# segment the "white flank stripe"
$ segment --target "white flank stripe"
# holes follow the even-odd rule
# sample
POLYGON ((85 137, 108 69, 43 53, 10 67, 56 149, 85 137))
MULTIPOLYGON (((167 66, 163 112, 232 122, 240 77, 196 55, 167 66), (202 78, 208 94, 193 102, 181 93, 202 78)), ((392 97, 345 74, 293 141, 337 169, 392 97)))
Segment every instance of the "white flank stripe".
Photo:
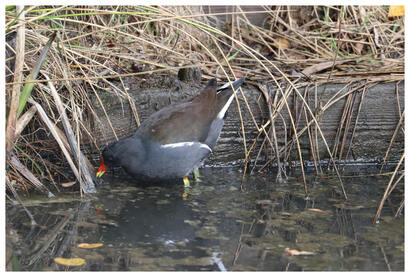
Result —
POLYGON ((195 144, 199 144, 200 148, 204 148, 212 152, 211 148, 207 145, 202 143, 196 142, 181 142, 177 143, 173 143, 169 144, 161 145, 161 148, 172 148, 187 147, 191 147, 195 145, 195 144))
POLYGON ((171 148, 184 147, 188 146, 189 147, 193 145, 195 143, 193 142, 182 142, 178 143, 173 143, 169 144, 161 145, 162 148, 171 148))

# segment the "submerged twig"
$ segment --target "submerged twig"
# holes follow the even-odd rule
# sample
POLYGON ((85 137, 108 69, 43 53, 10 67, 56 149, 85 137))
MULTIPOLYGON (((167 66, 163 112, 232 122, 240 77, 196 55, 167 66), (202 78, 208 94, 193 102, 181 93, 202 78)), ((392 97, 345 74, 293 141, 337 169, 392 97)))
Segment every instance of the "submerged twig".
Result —
POLYGON ((392 175, 386 188, 383 196, 380 202, 378 209, 374 218, 373 221, 374 224, 378 223, 380 216, 381 211, 386 200, 389 194, 392 183, 397 174, 398 170, 402 163, 404 159, 405 155, 405 153, 403 153, 392 175))
POLYGON ((282 166, 281 166, 279 150, 277 140, 274 119, 272 111, 271 91, 269 89, 269 94, 266 90, 265 87, 264 87, 260 85, 259 88, 262 92, 265 98, 266 103, 267 103, 269 114, 271 124, 271 128, 270 129, 272 133, 275 150, 276 157, 278 169, 276 180, 280 182, 282 181, 282 173, 281 175, 282 170, 282 166))
POLYGON ((387 149, 382 163, 379 172, 381 173, 387 161, 388 156, 390 152, 391 148, 400 128, 403 124, 402 123, 404 119, 405 112, 404 108, 403 111, 398 122, 391 138, 387 149))
MULTIPOLYGON (((79 145, 75 139, 74 133, 70 124, 62 102, 53 84, 49 81, 50 93, 54 99, 56 106, 61 117, 62 123, 74 158, 78 162, 80 170, 79 175, 83 177, 78 179, 81 188, 84 193, 92 193, 96 192, 95 186, 91 175, 92 169, 88 167, 88 165, 83 154, 79 149, 79 145), (83 179, 85 183, 82 182, 83 179)), ((42 74, 47 78, 45 79, 49 79, 45 73, 42 74)))

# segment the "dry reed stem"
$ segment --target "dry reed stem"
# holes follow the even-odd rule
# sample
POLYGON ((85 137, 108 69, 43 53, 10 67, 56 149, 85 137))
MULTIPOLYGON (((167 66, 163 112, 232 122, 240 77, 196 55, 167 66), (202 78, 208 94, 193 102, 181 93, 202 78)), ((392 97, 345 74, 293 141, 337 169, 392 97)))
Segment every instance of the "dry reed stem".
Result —
POLYGON ((405 201, 404 198, 403 198, 395 214, 396 219, 401 213, 403 209, 405 201))
MULTIPOLYGON (((317 127, 319 132, 326 147, 326 149, 333 164, 335 170, 339 179, 340 184, 345 198, 347 199, 347 196, 344 188, 343 183, 340 176, 339 170, 338 170, 333 157, 332 153, 331 153, 327 142, 321 129, 319 124, 317 120, 307 103, 305 99, 301 96, 299 91, 295 88, 295 90, 298 94, 300 98, 303 102, 308 110, 311 116, 317 127)), ((295 134, 297 133, 295 129, 295 134)), ((295 137, 297 138, 298 136, 296 135, 295 137)))
MULTIPOLYGON (((244 149, 245 153, 245 158, 247 155, 247 150, 246 141, 245 130, 241 111, 239 102, 238 97, 236 93, 234 93, 235 101, 236 99, 237 108, 240 120, 243 140, 244 149)), ((224 60, 226 64, 229 68, 232 74, 235 76, 235 72, 232 69, 225 55, 219 45, 216 41, 212 35, 211 38, 218 49, 224 60)), ((230 79, 229 76, 220 63, 219 65, 227 79, 228 79, 228 83, 232 81, 230 79)), ((234 92, 234 88, 231 82, 231 84, 231 87, 234 92)), ((240 87, 240 91, 243 93, 240 87)), ((244 99, 245 99, 246 102, 246 96, 244 99)))
POLYGON ((297 148, 300 162, 300 164, 302 175, 305 191, 306 196, 308 196, 308 193, 306 179, 303 160, 301 150, 298 136, 295 134, 297 134, 297 132, 295 124, 293 118, 291 114, 291 111, 287 101, 282 92, 282 90, 280 90, 281 93, 285 103, 286 108, 289 114, 294 135, 295 135, 294 137, 296 141, 297 148))
MULTIPOLYGON (((278 171, 277 175, 276 180, 280 182, 282 181, 282 169, 280 159, 279 149, 276 134, 275 125, 275 121, 273 115, 272 109, 272 105, 275 105, 276 103, 272 103, 271 97, 263 86, 259 85, 259 88, 263 94, 267 105, 268 106, 269 116, 271 124, 270 130, 271 130, 273 138, 275 154, 276 154, 276 158, 278 167, 278 171)), ((266 135, 265 134, 265 139, 269 139, 270 138, 266 135)), ((275 97, 275 102, 276 102, 277 97, 275 97)), ((305 190, 306 195, 307 194, 307 190, 305 190)), ((261 148, 262 150, 262 146, 265 144, 262 144, 261 148)), ((260 151, 257 155, 259 156, 260 151)))
POLYGON ((342 142, 339 153, 339 161, 338 159, 339 167, 340 167, 341 160, 343 155, 343 153, 347 139, 347 137, 351 128, 351 124, 353 111, 355 102, 356 96, 357 93, 354 93, 352 98, 354 98, 350 101, 349 110, 347 116, 347 121, 345 125, 345 128, 343 136, 342 142))
MULTIPOLYGON (((306 101, 305 101, 298 90, 294 85, 288 78, 279 68, 264 57, 250 48, 243 44, 244 49, 248 50, 248 54, 250 55, 258 61, 260 60, 255 56, 257 55, 268 62, 271 65, 279 72, 281 72, 284 78, 296 92, 305 105, 307 105, 306 101)), ((308 105, 307 107, 314 121, 318 125, 318 129, 326 146, 330 158, 333 163, 340 182, 343 193, 346 199, 347 198, 340 175, 339 171, 336 167, 333 157, 331 154, 330 150, 316 119, 308 105)), ((295 134, 297 133, 294 122, 293 118, 291 115, 290 109, 285 96, 283 92, 281 87, 271 73, 264 64, 261 64, 265 69, 272 79, 276 84, 281 94, 291 119, 291 124, 295 134)), ((303 161, 302 157, 299 143, 298 136, 295 136, 296 141, 298 150, 299 158, 301 162, 301 166, 304 184, 305 186, 305 190, 307 193, 306 180, 303 167, 303 161)))
POLYGON ((402 163, 404 159, 405 155, 404 151, 397 165, 396 166, 394 171, 388 183, 383 196, 381 200, 375 216, 373 220, 373 223, 376 224, 379 220, 382 208, 383 208, 384 203, 386 200, 389 194, 390 188, 394 179, 397 175, 398 170, 402 163))
POLYGON ((397 178, 395 182, 391 187, 388 192, 388 194, 389 196, 392 192, 403 178, 405 177, 405 173, 403 171, 402 174, 398 177, 400 178, 397 178))
MULTIPOLYGON (((167 72, 171 70, 177 70, 185 68, 199 67, 204 69, 209 67, 211 68, 215 66, 215 63, 204 64, 206 65, 200 64, 188 65, 180 66, 176 66, 140 72, 127 73, 121 74, 117 74, 101 76, 75 77, 65 78, 52 78, 49 80, 53 82, 72 81, 97 80, 112 79, 137 76, 158 73, 167 72)), ((381 82, 385 83, 390 82, 396 82, 403 81, 404 77, 404 74, 380 76, 368 76, 367 80, 370 83, 376 83, 381 82)), ((20 81, 5 83, 6 86, 29 83, 41 83, 48 82, 45 80, 29 80, 25 81, 20 81)), ((351 72, 345 75, 351 77, 348 82, 358 82, 363 80, 363 78, 357 79, 353 78, 352 75, 368 75, 372 72, 365 72, 361 73, 355 72, 351 72)), ((338 74, 334 72, 333 77, 337 76, 341 76, 340 80, 336 78, 333 81, 336 83, 346 83, 346 79, 343 73, 338 74)), ((325 79, 318 75, 315 81, 319 81, 325 83, 325 79)), ((252 84, 255 83, 249 80, 248 83, 252 84)), ((388 74, 395 72, 384 72, 388 74)), ((380 72, 375 72, 376 74, 380 74, 380 72)), ((302 82, 299 86, 303 86, 302 82)), ((287 76, 288 78, 293 76, 287 76)))
MULTIPOLYGON (((13 84, 11 95, 9 114, 7 122, 6 135, 6 151, 7 153, 11 151, 15 138, 17 118, 17 113, 19 105, 19 100, 21 92, 21 83, 23 80, 23 68, 25 53, 25 25, 21 24, 17 29, 16 48, 15 64, 14 77, 14 81, 18 83, 13 84)), ((25 14, 24 10, 24 6, 17 6, 17 14, 20 14, 18 21, 24 21, 25 14)))
POLYGON ((404 116, 405 112, 403 108, 403 112, 401 114, 400 118, 398 122, 391 138, 387 149, 382 163, 380 168, 379 173, 381 173, 385 164, 386 164, 387 160, 389 154, 394 141, 397 135, 400 128, 403 124, 404 116))
MULTIPOLYGON (((295 135, 297 132, 295 128, 293 117, 291 115, 290 109, 287 103, 287 97, 284 96, 281 86, 278 84, 276 80, 271 73, 266 67, 266 66, 261 63, 261 64, 274 81, 279 89, 282 95, 282 98, 284 102, 290 116, 292 127, 294 130, 295 135)), ((299 141, 297 136, 295 137, 297 144, 298 152, 301 163, 302 172, 305 189, 306 195, 307 193, 307 188, 305 175, 303 167, 303 161, 300 149, 299 141)), ((269 62, 277 71, 281 72, 279 68, 278 68, 264 57, 250 48, 245 45, 242 45, 249 51, 248 54, 250 54, 254 58, 259 61, 260 60, 254 55, 254 53, 269 62)), ((291 85, 291 86, 294 84, 282 73, 284 77, 291 85)), ((293 87, 296 91, 297 89, 293 86, 293 87)), ((236 41, 239 45, 240 43, 236 41)))
POLYGON ((135 107, 135 103, 130 96, 125 86, 122 78, 120 78, 120 81, 127 99, 132 111, 137 127, 139 127, 141 123, 140 122, 136 106, 135 107))
MULTIPOLYGON (((319 144, 319 140, 317 126, 315 124, 315 144, 316 152, 317 150, 316 156, 319 162, 320 160, 319 144)), ((315 83, 315 103, 314 107, 316 111, 319 110, 321 103, 318 103, 318 96, 317 92, 318 86, 317 88, 317 83, 315 83)), ((320 171, 323 172, 321 166, 319 166, 320 171)), ((319 119, 320 121, 320 118, 319 119)))
POLYGON ((337 152, 339 148, 339 156, 338 163, 340 168, 340 161, 346 138, 346 134, 347 136, 350 125, 349 127, 349 117, 350 113, 353 103, 352 99, 354 96, 353 92, 347 96, 343 110, 341 118, 339 122, 339 126, 337 130, 336 135, 334 147, 332 153, 335 156, 337 156, 337 152), (340 148, 339 146, 340 143, 340 148))
MULTIPOLYGON (((69 121, 61 100, 52 82, 49 82, 50 92, 54 100, 57 109, 60 115, 61 120, 74 158, 77 162, 79 170, 80 168, 78 181, 80 182, 80 186, 83 192, 87 194, 96 192, 95 186, 91 174, 93 171, 93 169, 88 167, 85 157, 79 149, 79 143, 75 140, 75 136, 69 121)), ((49 79, 48 75, 42 72, 43 75, 48 81, 49 79)))
POLYGON ((35 101, 31 98, 29 98, 28 102, 35 106, 40 117, 46 125, 54 137, 56 141, 60 147, 72 170, 78 181, 81 182, 81 177, 73 161, 72 160, 70 155, 60 137, 54 126, 54 125, 49 118, 40 104, 35 101))
POLYGON ((16 127, 14 137, 17 138, 19 137, 21 133, 33 117, 36 111, 36 107, 32 106, 22 115, 19 118, 16 124, 16 127))
MULTIPOLYGON (((251 170, 250 174, 252 174, 256 166, 260 155, 264 147, 266 140, 266 136, 265 136, 260 148, 255 158, 254 159, 254 164, 251 170)), ((248 149, 249 156, 253 150, 256 146, 258 140, 261 134, 261 132, 259 132, 251 146, 249 150, 248 149)), ((242 178, 244 178, 244 173, 243 176, 242 178)))
POLYGON ((42 184, 34 175, 30 170, 19 161, 15 155, 11 155, 10 160, 9 160, 11 165, 23 176, 40 191, 44 193, 49 197, 54 197, 54 194, 49 191, 47 187, 42 184))
POLYGON ((353 143, 355 133, 358 122, 361 109, 365 95, 366 95, 367 90, 366 86, 365 88, 364 86, 361 95, 361 97, 357 111, 357 114, 353 128, 351 137, 348 149, 346 153, 345 160, 347 160, 350 153, 351 147, 353 143))
MULTIPOLYGON (((312 159, 314 164, 315 170, 318 175, 319 172, 320 162, 316 156, 316 152, 315 145, 313 142, 313 137, 311 129, 311 127, 310 125, 307 129, 309 139, 309 143, 311 151, 312 159)), ((303 109, 305 117, 305 121, 308 122, 309 122, 306 110, 306 109, 303 105, 303 109)))
MULTIPOLYGON (((335 95, 329 99, 327 103, 322 107, 321 106, 320 111, 316 105, 314 110, 319 110, 319 112, 317 113, 316 117, 320 119, 321 115, 327 110, 335 104, 342 99, 352 93, 364 86, 365 85, 360 85, 349 90, 345 93, 338 97, 335 97, 344 90, 347 86, 347 84, 345 87, 339 90, 339 92, 335 93, 335 95)), ((309 122, 307 122, 305 126, 299 131, 297 135, 300 136, 306 131, 309 126, 315 122, 316 121, 312 118, 309 122)), ((283 147, 287 147, 291 144, 289 143, 283 147)), ((317 127, 319 125, 315 125, 317 129, 317 127)))
MULTIPOLYGON (((99 80, 112 79, 137 76, 150 74, 157 73, 167 72, 171 70, 177 70, 185 68, 199 67, 204 68, 209 67, 213 67, 217 64, 211 63, 213 64, 199 65, 189 65, 170 67, 153 70, 151 70, 140 72, 129 73, 100 76, 75 77, 61 78, 50 78, 50 82, 61 82, 66 81, 64 82, 71 81, 69 82, 78 81, 84 81, 99 80)), ((29 80, 27 81, 18 81, 14 82, 6 83, 7 86, 14 85, 19 85, 27 83, 44 83, 48 80, 29 80)))
POLYGON ((402 109, 400 104, 399 95, 399 90, 398 85, 399 87, 399 82, 396 82, 395 89, 396 100, 398 108, 398 113, 401 114, 401 109, 402 109))
MULTIPOLYGON (((90 86, 94 93, 97 99, 97 100, 102 108, 105 116, 107 119, 109 125, 113 133, 115 138, 118 140, 118 137, 113 126, 102 101, 94 87, 90 79, 87 75, 83 70, 81 67, 80 69, 86 78, 85 79, 90 85, 90 86)), ((100 119, 95 113, 93 110, 94 109, 90 109, 93 111, 94 115, 97 120, 101 120, 100 119)), ((75 62, 77 62, 76 59, 75 62)), ((50 81, 51 83, 51 78, 50 81)), ((105 79, 104 81, 106 81, 105 79)))

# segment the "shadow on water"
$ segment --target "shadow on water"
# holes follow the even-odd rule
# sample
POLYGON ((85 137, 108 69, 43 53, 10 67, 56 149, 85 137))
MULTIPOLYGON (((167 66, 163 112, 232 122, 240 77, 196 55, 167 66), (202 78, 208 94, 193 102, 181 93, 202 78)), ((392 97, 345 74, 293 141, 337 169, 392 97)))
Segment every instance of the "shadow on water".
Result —
POLYGON ((288 181, 280 184, 273 182, 273 175, 248 176, 241 192, 241 173, 236 170, 224 168, 217 169, 207 168, 201 170, 201 180, 185 190, 181 184, 161 186, 136 187, 128 179, 106 176, 96 196, 80 199, 77 193, 62 193, 53 199, 46 199, 42 196, 32 196, 24 200, 39 225, 33 228, 22 207, 8 203, 6 208, 6 248, 7 270, 134 271, 159 270, 258 271, 328 271, 359 270, 404 271, 404 217, 394 218, 393 207, 397 207, 401 196, 392 196, 383 211, 381 224, 374 226, 372 220, 386 184, 386 177, 344 178, 349 200, 343 200, 337 180, 326 177, 308 176, 310 196, 306 201, 302 182, 296 177, 290 177, 288 181), (54 263, 54 257, 82 257, 86 263, 79 267, 68 267, 54 263), (103 243, 102 247, 91 249, 77 248, 78 243, 103 243))

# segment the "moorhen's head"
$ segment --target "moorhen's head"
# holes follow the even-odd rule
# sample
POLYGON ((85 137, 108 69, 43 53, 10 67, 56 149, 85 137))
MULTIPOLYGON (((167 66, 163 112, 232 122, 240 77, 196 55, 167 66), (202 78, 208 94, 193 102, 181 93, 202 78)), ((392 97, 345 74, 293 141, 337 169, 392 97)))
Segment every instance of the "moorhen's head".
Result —
POLYGON ((108 169, 108 166, 115 166, 116 162, 115 160, 114 149, 115 145, 113 142, 112 144, 108 146, 104 149, 100 158, 101 162, 98 170, 96 174, 97 177, 101 177, 108 169))
POLYGON ((108 168, 104 163, 104 159, 102 155, 100 158, 101 162, 97 172, 96 175, 97 178, 102 177, 102 176, 108 169, 108 168))
POLYGON ((109 167, 121 167, 138 166, 140 161, 140 157, 139 153, 144 151, 143 150, 140 140, 132 137, 130 138, 123 139, 114 142, 107 146, 103 151, 101 157, 101 161, 100 166, 97 172, 96 176, 100 177, 107 171, 109 167))

